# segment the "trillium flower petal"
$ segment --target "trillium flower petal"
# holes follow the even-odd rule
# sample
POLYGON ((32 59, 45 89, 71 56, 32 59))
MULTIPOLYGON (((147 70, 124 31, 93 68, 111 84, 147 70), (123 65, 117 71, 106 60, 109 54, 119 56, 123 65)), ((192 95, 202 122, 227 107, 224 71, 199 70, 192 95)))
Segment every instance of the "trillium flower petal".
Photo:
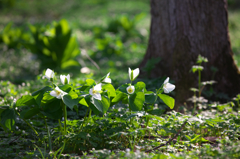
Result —
POLYGON ((109 78, 110 72, 106 75, 106 78, 101 82, 110 83, 111 83, 111 79, 109 78))
POLYGON ((101 82, 110 83, 111 83, 111 79, 110 78, 106 78, 101 82))
POLYGON ((169 82, 169 76, 164 82, 163 86, 164 92, 164 93, 168 93, 174 90, 175 89, 175 85, 174 85, 170 83, 169 82))
POLYGON ((129 79, 132 80, 131 75, 132 72, 130 68, 129 69, 129 79))
POLYGON ((138 76, 140 71, 139 68, 135 68, 137 69, 133 70, 133 80, 138 76))
POLYGON ((63 75, 60 75, 60 79, 62 84, 65 85, 65 84, 69 84, 70 79, 70 75, 68 74, 67 76, 63 75))
POLYGON ((58 95, 56 91, 54 90, 50 92, 50 95, 54 97, 58 98, 58 95))
POLYGON ((140 71, 139 68, 137 68, 133 70, 132 71, 129 67, 129 77, 131 81, 134 81, 136 77, 137 79, 137 75, 138 76, 140 71))
POLYGON ((99 91, 101 91, 102 87, 101 88, 101 83, 97 84, 95 87, 94 85, 94 90, 99 91))
POLYGON ((101 100, 101 94, 99 93, 97 93, 93 95, 94 98, 98 100, 101 100))
POLYGON ((128 93, 129 94, 133 94, 135 90, 135 87, 133 86, 128 86, 126 89, 128 93))
POLYGON ((46 79, 51 80, 53 77, 54 79, 54 71, 52 71, 52 70, 48 68, 45 73, 44 78, 48 78, 46 79))
POLYGON ((92 87, 89 91, 89 94, 93 96, 94 94, 93 93, 93 89, 92 87))
POLYGON ((166 80, 165 78, 164 84, 167 84, 169 82, 169 78, 168 76, 166 80))
POLYGON ((67 93, 63 91, 58 87, 56 87, 52 92, 51 90, 50 95, 59 99, 63 98, 63 96, 67 94, 67 93))

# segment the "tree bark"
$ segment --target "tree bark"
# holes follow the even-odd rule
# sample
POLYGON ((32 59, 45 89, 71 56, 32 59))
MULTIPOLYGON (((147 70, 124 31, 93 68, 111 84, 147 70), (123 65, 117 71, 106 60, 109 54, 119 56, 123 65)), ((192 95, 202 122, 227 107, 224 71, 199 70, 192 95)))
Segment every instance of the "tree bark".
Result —
POLYGON ((175 99, 177 105, 184 103, 193 93, 189 90, 192 86, 197 88, 198 77, 197 75, 189 72, 192 66, 196 65, 196 61, 199 54, 208 58, 208 63, 203 64, 204 69, 202 72, 202 81, 213 80, 218 81, 214 86, 214 91, 219 92, 223 92, 227 94, 231 97, 240 92, 240 76, 239 71, 233 59, 233 54, 231 49, 228 31, 227 0, 155 0, 151 0, 151 30, 147 52, 140 66, 141 70, 143 68, 148 60, 153 58, 160 57, 161 60, 151 72, 150 75, 151 78, 166 76, 175 81, 176 89, 175 99), (213 72, 211 70, 211 66, 217 67, 219 71, 215 74, 214 79, 212 79, 213 72))

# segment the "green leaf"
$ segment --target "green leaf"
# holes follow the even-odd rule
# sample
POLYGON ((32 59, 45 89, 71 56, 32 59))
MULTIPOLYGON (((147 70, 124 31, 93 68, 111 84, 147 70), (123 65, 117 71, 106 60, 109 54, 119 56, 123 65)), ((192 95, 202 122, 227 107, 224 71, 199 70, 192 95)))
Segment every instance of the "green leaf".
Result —
POLYGON ((79 100, 78 102, 78 99, 71 98, 73 97, 68 94, 63 96, 63 100, 64 104, 70 108, 72 110, 74 106, 78 104, 79 100))
POLYGON ((15 113, 14 109, 7 109, 3 111, 2 110, 1 117, 1 124, 6 127, 10 130, 12 130, 13 125, 15 124, 15 113))
POLYGON ((73 90, 73 87, 71 85, 67 84, 65 85, 59 86, 60 89, 65 92, 68 93, 73 90))
POLYGON ((169 107, 172 109, 174 108, 175 103, 175 99, 167 95, 163 94, 158 94, 158 95, 163 102, 169 107))
POLYGON ((19 99, 18 99, 16 103, 16 107, 24 106, 28 106, 35 105, 37 106, 37 104, 33 96, 29 95, 25 95, 23 96, 19 99))
POLYGON ((64 69, 71 66, 79 66, 80 65, 79 62, 78 62, 74 60, 69 60, 61 64, 61 68, 64 69))
POLYGON ((138 92, 136 93, 135 93, 129 96, 129 106, 132 111, 138 111, 142 110, 143 105, 145 101, 145 96, 143 92, 138 92))
POLYGON ((111 102, 113 103, 117 103, 123 99, 125 95, 126 97, 128 96, 120 91, 116 91, 116 95, 112 100, 111 102))
POLYGON ((90 90, 90 86, 92 86, 96 84, 94 80, 92 79, 87 79, 82 87, 78 88, 80 91, 88 91, 89 88, 90 90))
POLYGON ((116 96, 115 89, 112 85, 113 84, 104 84, 106 85, 102 85, 102 89, 105 90, 107 90, 109 94, 109 97, 115 97, 116 96))
POLYGON ((95 114, 104 113, 102 114, 106 113, 110 105, 109 99, 106 97, 102 96, 102 100, 101 101, 96 99, 92 97, 91 99, 90 108, 92 109, 95 114))
POLYGON ((62 111, 61 100, 56 100, 52 101, 42 106, 43 110, 42 112, 41 110, 41 113, 50 118, 55 119, 61 119, 63 111, 62 113, 62 111))
POLYGON ((47 86, 39 90, 34 92, 33 94, 32 92, 32 96, 34 96, 36 103, 40 106, 41 105, 41 101, 43 97, 43 95, 45 92, 53 90, 51 87, 47 86))
POLYGON ((145 94, 145 102, 151 104, 153 104, 155 102, 156 98, 157 97, 155 93, 151 92, 153 93, 145 94))
POLYGON ((135 92, 144 92, 144 90, 146 86, 144 82, 138 82, 134 85, 135 87, 135 92))
POLYGON ((85 106, 89 107, 89 106, 86 101, 85 98, 82 98, 79 102, 79 104, 81 104, 85 106))
POLYGON ((128 94, 126 89, 128 89, 126 88, 130 85, 128 84, 124 84, 122 85, 117 89, 124 93, 128 94))
POLYGON ((40 112, 40 109, 37 107, 33 108, 27 110, 23 110, 20 114, 20 117, 23 119, 29 119, 36 115, 40 112))

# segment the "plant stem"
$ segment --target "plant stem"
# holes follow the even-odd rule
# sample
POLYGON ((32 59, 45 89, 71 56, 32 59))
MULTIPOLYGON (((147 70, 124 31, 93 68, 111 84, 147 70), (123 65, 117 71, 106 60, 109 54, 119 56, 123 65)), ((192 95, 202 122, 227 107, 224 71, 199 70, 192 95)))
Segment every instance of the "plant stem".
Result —
MULTIPOLYGON (((24 119, 23 119, 30 128, 34 131, 37 136, 39 136, 38 132, 33 128, 29 122, 24 119)), ((18 115, 19 116, 21 115, 15 110, 15 111, 18 115)))
POLYGON ((66 105, 64 104, 63 103, 63 107, 64 119, 64 135, 68 134, 67 133, 66 129, 67 115, 66 105))
POLYGON ((64 135, 64 131, 63 133, 61 122, 59 118, 58 120, 60 128, 61 134, 64 135))
POLYGON ((81 130, 86 119, 86 117, 90 109, 90 107, 88 107, 87 111, 84 117, 84 119, 79 130, 79 134, 81 130))
MULTIPOLYGON (((67 135, 67 129, 66 131, 67 124, 66 126, 67 118, 67 111, 66 106, 62 101, 62 108, 64 116, 64 135, 67 135)), ((59 153, 59 158, 61 154, 64 150, 66 142, 66 137, 64 140, 64 144, 60 154, 59 153)))
POLYGON ((48 136, 49 145, 50 153, 52 151, 52 147, 51 140, 50 130, 47 124, 47 122, 45 116, 42 118, 44 118, 44 122, 45 122, 46 129, 48 136))
MULTIPOLYGON (((193 116, 196 109, 196 101, 194 101, 194 108, 192 112, 192 114, 193 116)), ((194 97, 196 100, 196 93, 194 91, 194 97)))
POLYGON ((200 91, 201 87, 200 89, 201 85, 201 71, 199 69, 198 74, 199 75, 198 78, 199 76, 198 80, 199 94, 199 98, 201 95, 201 89, 200 91))
POLYGON ((91 114, 92 110, 90 108, 89 116, 87 120, 86 126, 88 124, 90 117, 91 119, 91 114))

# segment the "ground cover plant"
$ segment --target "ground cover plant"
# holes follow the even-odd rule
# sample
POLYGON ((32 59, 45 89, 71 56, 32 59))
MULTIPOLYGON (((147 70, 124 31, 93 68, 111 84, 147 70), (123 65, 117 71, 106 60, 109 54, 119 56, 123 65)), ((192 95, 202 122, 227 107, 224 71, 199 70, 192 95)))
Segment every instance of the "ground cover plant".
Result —
MULTIPOLYGON (((201 81, 201 74, 204 70, 202 64, 208 60, 204 57, 199 56, 189 73, 198 73, 198 85, 191 89, 193 96, 186 101, 185 105, 180 106, 179 112, 174 111, 174 89, 179 88, 174 86, 174 79, 163 77, 155 79, 137 78, 141 72, 137 68, 145 52, 147 45, 150 19, 149 10, 149 2, 144 0, 137 1, 110 1, 90 0, 61 2, 56 0, 45 3, 26 0, 22 1, 10 1, 2 5, 0 1, 0 19, 0 52, 1 56, 0 61, 0 146, 0 158, 156 158, 240 158, 240 120, 239 116, 240 94, 231 99, 226 95, 214 91, 211 86, 218 81, 201 81), (225 100, 225 103, 206 99, 212 96, 225 100)), ((239 41, 238 36, 239 30, 237 2, 230 0, 229 21, 230 36, 236 61, 239 61, 239 41)), ((143 71, 150 72, 154 65, 162 59, 152 59, 143 71)), ((211 68, 215 71, 222 71, 215 68, 211 68)))

